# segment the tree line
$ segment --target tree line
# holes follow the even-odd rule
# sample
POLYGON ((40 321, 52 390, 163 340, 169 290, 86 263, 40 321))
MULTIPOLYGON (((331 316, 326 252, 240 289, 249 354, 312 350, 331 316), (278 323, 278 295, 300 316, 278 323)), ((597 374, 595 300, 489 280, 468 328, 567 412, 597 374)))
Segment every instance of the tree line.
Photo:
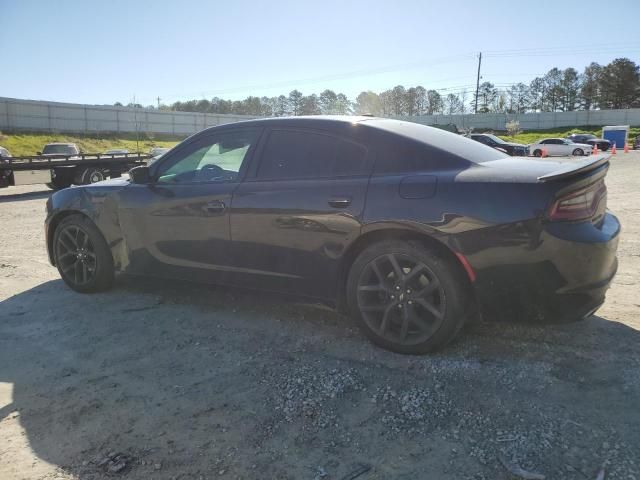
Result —
POLYGON ((160 109, 177 111, 262 116, 277 116, 331 114, 347 115, 352 114, 370 114, 378 116, 404 116, 473 113, 477 105, 478 113, 495 112, 500 113, 548 112, 602 109, 619 109, 640 107, 640 67, 628 58, 618 58, 606 65, 591 62, 581 74, 574 68, 559 69, 554 67, 541 77, 534 78, 529 84, 517 83, 500 89, 488 80, 480 84, 477 95, 475 91, 464 90, 454 91, 427 89, 421 86, 406 88, 400 85, 380 93, 365 90, 352 100, 345 95, 328 89, 318 94, 305 95, 297 89, 288 94, 271 97, 250 96, 242 100, 227 100, 219 98, 184 101, 179 101, 169 105, 161 105, 160 109))

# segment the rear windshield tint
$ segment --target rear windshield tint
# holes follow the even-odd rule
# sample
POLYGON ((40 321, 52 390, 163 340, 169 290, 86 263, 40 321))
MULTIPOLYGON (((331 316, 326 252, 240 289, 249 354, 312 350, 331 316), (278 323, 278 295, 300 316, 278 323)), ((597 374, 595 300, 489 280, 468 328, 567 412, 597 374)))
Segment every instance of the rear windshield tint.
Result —
POLYGON ((439 129, 415 123, 394 120, 378 119, 372 119, 361 122, 368 126, 381 129, 439 149, 474 163, 480 163, 508 157, 508 155, 500 151, 476 141, 462 136, 439 129))

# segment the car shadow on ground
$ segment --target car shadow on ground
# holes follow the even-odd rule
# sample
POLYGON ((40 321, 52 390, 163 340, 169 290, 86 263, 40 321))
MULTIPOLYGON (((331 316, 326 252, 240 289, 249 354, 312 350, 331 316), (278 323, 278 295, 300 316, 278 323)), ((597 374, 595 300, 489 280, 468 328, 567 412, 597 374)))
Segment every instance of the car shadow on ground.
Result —
MULTIPOLYGON (((235 473, 238 478, 314 478, 309 465, 331 469, 339 479, 360 464, 368 464, 376 475, 362 478, 417 478, 427 469, 440 478, 462 478, 461 473, 482 471, 498 479, 494 456, 513 445, 491 443, 475 456, 470 453, 484 432, 497 426, 508 433, 512 422, 549 415, 548 435, 562 431, 567 443, 567 419, 598 432, 613 428, 620 444, 637 442, 640 430, 635 409, 640 396, 631 374, 637 372, 639 332, 623 324, 596 317, 572 324, 545 326, 480 323, 467 328, 460 339, 440 353, 422 357, 395 355, 372 346, 341 316, 324 307, 285 296, 175 282, 130 278, 121 280, 112 292, 83 296, 68 290, 60 280, 50 281, 0 302, 0 382, 14 385, 11 402, 0 406, 0 431, 18 421, 35 456, 81 478, 100 478, 127 473, 127 478, 196 478, 235 473), (465 451, 452 469, 449 456, 465 451), (411 463, 396 462, 401 455, 411 456, 411 463), (617 413, 613 415, 602 409, 604 404, 617 413), (418 400, 400 401, 413 394, 418 400)), ((541 462, 537 452, 520 445, 520 455, 541 462)), ((547 458, 551 465, 564 461, 563 452, 551 452, 547 458)), ((601 457, 586 444, 585 457, 599 463, 601 457)))
POLYGON ((33 200, 47 198, 55 192, 47 188, 46 190, 40 191, 32 191, 20 193, 0 195, 0 203, 21 201, 28 200, 33 200))

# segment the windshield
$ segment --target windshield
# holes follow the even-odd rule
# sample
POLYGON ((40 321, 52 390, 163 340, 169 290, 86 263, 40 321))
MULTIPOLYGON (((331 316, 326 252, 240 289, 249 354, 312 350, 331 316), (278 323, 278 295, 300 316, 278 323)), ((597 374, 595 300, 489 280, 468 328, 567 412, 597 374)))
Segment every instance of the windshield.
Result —
POLYGON ((43 150, 43 154, 51 154, 70 155, 74 155, 78 153, 77 147, 70 145, 46 145, 43 150))

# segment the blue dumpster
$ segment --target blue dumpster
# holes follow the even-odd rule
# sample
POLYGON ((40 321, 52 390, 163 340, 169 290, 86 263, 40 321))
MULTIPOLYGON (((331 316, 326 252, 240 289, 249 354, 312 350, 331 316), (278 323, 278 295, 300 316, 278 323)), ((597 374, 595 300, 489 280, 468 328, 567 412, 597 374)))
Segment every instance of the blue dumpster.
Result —
POLYGON ((628 136, 630 127, 628 126, 604 126, 602 130, 602 137, 610 141, 613 147, 614 143, 618 149, 623 149, 628 140, 628 136))

